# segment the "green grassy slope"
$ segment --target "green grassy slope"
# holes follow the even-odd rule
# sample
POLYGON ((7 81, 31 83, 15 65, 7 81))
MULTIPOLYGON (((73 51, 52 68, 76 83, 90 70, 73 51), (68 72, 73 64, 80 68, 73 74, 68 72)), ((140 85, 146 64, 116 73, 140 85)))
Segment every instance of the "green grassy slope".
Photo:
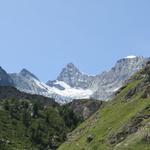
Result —
POLYGON ((148 70, 150 70, 150 66, 148 63, 147 67, 132 77, 118 93, 115 98, 111 101, 103 108, 94 114, 94 115, 84 122, 77 128, 73 132, 68 135, 68 140, 57 149, 59 150, 150 150, 150 108, 147 106, 150 106, 150 98, 148 93, 145 93, 145 91, 150 92, 149 88, 150 82, 149 74, 148 70), (137 116, 141 114, 144 116, 137 116))

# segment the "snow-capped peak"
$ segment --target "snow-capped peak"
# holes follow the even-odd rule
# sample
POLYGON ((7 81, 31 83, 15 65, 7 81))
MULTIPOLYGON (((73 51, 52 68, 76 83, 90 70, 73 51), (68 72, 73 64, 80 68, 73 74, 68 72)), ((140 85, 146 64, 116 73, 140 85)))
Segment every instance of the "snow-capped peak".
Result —
POLYGON ((130 55, 124 58, 130 59, 135 58, 138 56, 130 55))

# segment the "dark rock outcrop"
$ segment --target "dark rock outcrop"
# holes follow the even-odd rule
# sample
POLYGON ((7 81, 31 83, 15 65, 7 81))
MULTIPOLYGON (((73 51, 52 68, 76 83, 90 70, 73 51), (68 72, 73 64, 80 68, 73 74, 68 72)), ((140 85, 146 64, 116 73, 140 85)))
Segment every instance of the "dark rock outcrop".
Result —
POLYGON ((148 106, 143 110, 135 116, 131 118, 131 120, 125 125, 124 126, 124 127, 120 129, 115 133, 109 136, 108 138, 109 144, 117 144, 126 139, 128 135, 129 135, 138 131, 139 128, 143 126, 142 122, 144 121, 142 120, 149 119, 150 117, 150 105, 148 106))
POLYGON ((144 98, 146 98, 150 97, 150 86, 146 86, 148 87, 146 88, 143 95, 141 96, 144 98))
POLYGON ((127 100, 131 98, 133 96, 144 90, 146 85, 148 84, 143 81, 138 84, 136 85, 138 86, 133 87, 135 88, 129 89, 129 90, 125 96, 125 100, 127 100))
POLYGON ((95 136, 93 134, 89 134, 91 135, 88 135, 87 140, 88 143, 92 142, 95 136))
POLYGON ((147 131, 144 136, 143 140, 149 143, 150 143, 150 132, 148 131, 147 131))
POLYGON ((0 86, 14 86, 13 80, 11 78, 4 69, 0 67, 0 86))
POLYGON ((99 109, 103 107, 104 106, 104 102, 103 101, 93 100, 88 100, 84 99, 86 100, 75 100, 68 104, 67 104, 74 112, 76 114, 85 120, 86 119, 89 117, 99 109))

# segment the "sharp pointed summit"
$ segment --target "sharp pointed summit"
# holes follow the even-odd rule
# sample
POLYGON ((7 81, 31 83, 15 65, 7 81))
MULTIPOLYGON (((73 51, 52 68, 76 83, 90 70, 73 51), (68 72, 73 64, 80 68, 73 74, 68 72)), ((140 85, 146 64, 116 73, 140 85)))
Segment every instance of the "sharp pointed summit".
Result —
POLYGON ((62 70, 63 71, 59 74, 68 74, 66 73, 71 74, 76 73, 81 74, 78 68, 72 63, 68 63, 62 70))
POLYGON ((76 88, 82 88, 84 89, 88 87, 90 77, 88 75, 82 74, 78 68, 72 63, 68 63, 65 68, 63 68, 57 79, 57 80, 62 81, 66 83, 70 86, 76 88))

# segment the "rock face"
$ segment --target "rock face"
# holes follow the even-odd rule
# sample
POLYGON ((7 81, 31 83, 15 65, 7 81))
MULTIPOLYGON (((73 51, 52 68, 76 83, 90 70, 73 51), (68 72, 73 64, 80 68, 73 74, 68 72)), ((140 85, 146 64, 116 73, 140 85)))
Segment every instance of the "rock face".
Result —
POLYGON ((89 136, 88 134, 87 141, 89 143, 93 141, 91 140, 93 140, 95 136, 91 134, 89 136))
POLYGON ((98 99, 107 100, 111 98, 118 89, 122 87, 123 83, 127 80, 135 73, 141 69, 146 63, 147 61, 148 60, 142 57, 134 57, 132 58, 126 58, 120 59, 110 71, 102 73, 103 74, 98 75, 92 83, 91 88, 96 91, 95 92, 92 96, 94 98, 98 99))
POLYGON ((41 95, 42 93, 46 92, 46 90, 43 86, 42 88, 42 85, 37 77, 27 70, 25 69, 24 69, 19 73, 10 74, 10 76, 13 80, 16 88, 20 90, 21 91, 27 92, 28 93, 37 94, 41 95))
POLYGON ((104 106, 104 102, 96 100, 89 100, 83 99, 85 100, 74 100, 70 103, 68 104, 69 108, 71 108, 77 116, 79 116, 84 120, 88 118, 99 109, 104 106))
POLYGON ((66 67, 62 69, 62 71, 58 77, 57 80, 62 81, 63 81, 72 87, 77 88, 81 88, 85 89, 89 88, 90 85, 94 78, 94 76, 92 76, 86 75, 81 73, 74 64, 70 63, 66 66, 66 67))
POLYGON ((35 78, 37 80, 39 80, 37 77, 26 69, 22 69, 20 73, 19 74, 19 75, 28 79, 35 78))
POLYGON ((123 126, 124 127, 120 129, 115 133, 113 134, 108 137, 108 140, 110 144, 115 144, 119 143, 125 139, 126 139, 127 136, 138 131, 138 129, 143 125, 144 127, 144 124, 142 124, 143 119, 144 120, 148 120, 150 117, 150 105, 148 106, 143 110, 133 117, 131 119, 128 123, 123 126))
MULTIPOLYGON (((10 74, 10 77, 13 79, 14 85, 17 89, 23 92, 24 92, 32 94, 42 95, 47 97, 59 99, 59 95, 55 92, 56 89, 54 88, 52 89, 44 83, 39 80, 36 76, 27 70, 25 69, 24 69, 19 72, 21 73, 16 73, 10 74)), ((63 101, 63 97, 60 98, 62 98, 61 101, 63 101)))
POLYGON ((144 138, 144 142, 145 141, 149 143, 150 143, 150 131, 149 131, 145 134, 144 138))
POLYGON ((11 78, 4 69, 0 67, 0 86, 14 86, 13 80, 11 78))

